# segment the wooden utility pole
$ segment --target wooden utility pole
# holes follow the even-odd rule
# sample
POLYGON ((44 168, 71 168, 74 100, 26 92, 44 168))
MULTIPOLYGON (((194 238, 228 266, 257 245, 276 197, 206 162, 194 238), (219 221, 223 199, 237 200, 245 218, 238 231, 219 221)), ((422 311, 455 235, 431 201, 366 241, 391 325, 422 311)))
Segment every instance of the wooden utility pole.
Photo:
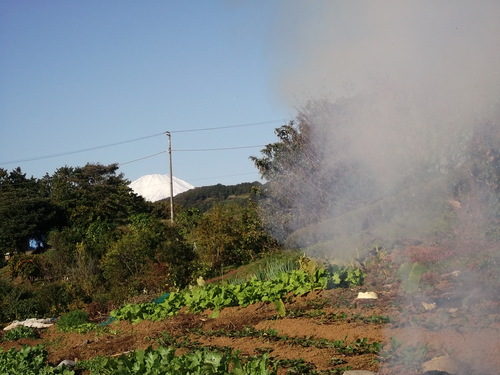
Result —
POLYGON ((172 161, 172 155, 171 138, 171 134, 168 130, 164 133, 168 136, 168 149, 169 159, 170 179, 170 214, 171 218, 170 219, 172 225, 174 222, 174 218, 173 197, 173 182, 172 161))

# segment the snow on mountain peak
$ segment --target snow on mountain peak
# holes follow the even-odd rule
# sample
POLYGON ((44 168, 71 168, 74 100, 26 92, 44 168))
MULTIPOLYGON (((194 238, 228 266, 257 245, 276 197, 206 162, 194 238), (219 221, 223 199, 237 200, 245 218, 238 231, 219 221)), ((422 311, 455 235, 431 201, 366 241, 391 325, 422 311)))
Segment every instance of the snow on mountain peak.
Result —
MULTIPOLYGON (((153 202, 168 198, 170 197, 170 176, 165 174, 149 174, 141 177, 129 184, 129 186, 136 194, 140 195, 149 201, 153 202)), ((174 196, 185 191, 192 189, 194 186, 174 176, 172 177, 173 185, 173 194, 174 196)))

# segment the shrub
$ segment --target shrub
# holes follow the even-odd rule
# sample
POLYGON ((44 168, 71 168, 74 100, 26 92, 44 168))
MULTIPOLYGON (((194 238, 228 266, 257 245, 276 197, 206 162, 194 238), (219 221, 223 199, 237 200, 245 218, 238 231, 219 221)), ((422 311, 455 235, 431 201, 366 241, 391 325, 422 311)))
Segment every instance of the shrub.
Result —
POLYGON ((39 305, 39 301, 35 298, 31 297, 23 298, 17 298, 17 296, 10 295, 7 299, 9 302, 5 301, 5 307, 3 311, 3 317, 2 317, 5 321, 18 320, 22 320, 30 318, 38 318, 44 315, 43 307, 39 305))
POLYGON ((9 341, 18 340, 24 338, 32 338, 36 339, 40 337, 39 332, 35 329, 31 327, 21 326, 19 326, 15 328, 8 331, 3 335, 2 340, 3 341, 9 341))
POLYGON ((67 313, 63 315, 58 319, 56 323, 56 327, 61 331, 71 331, 76 329, 80 326, 88 324, 89 314, 83 311, 78 309, 67 313))
POLYGON ((36 256, 32 255, 21 254, 19 255, 15 255, 10 259, 8 263, 12 278, 19 277, 26 279, 32 282, 37 278, 41 276, 41 272, 38 260, 36 256))
POLYGON ((39 302, 39 306, 43 306, 43 311, 45 311, 52 316, 56 316, 73 308, 74 309, 79 307, 84 303, 89 301, 85 294, 77 284, 69 282, 51 282, 53 283, 48 283, 39 287, 36 292, 36 298, 39 302))

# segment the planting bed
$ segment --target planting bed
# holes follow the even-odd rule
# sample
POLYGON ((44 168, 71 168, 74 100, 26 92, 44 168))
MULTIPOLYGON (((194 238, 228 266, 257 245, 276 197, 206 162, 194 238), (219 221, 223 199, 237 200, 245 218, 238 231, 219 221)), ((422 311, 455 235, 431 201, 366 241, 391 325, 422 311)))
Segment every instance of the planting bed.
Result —
MULTIPOLYGON (((24 339, 0 343, 4 350, 25 345, 43 344, 48 353, 48 361, 54 365, 65 359, 79 361, 101 356, 116 358, 124 353, 150 347, 173 347, 179 355, 203 347, 219 350, 230 348, 239 351, 241 356, 255 356, 268 353, 271 360, 279 364, 278 374, 342 374, 345 369, 374 371, 380 374, 423 374, 422 364, 435 357, 447 355, 472 374, 496 374, 500 366, 500 316, 498 295, 495 291, 495 281, 489 288, 486 282, 489 272, 496 272, 494 264, 483 265, 482 272, 471 266, 468 271, 452 272, 456 259, 439 272, 419 275, 419 287, 415 290, 393 278, 399 260, 381 257, 370 262, 364 286, 314 291, 302 296, 291 296, 285 304, 285 317, 278 314, 276 304, 261 302, 244 307, 223 308, 215 319, 210 309, 197 314, 183 312, 161 321, 146 320, 133 324, 127 321, 116 321, 103 328, 83 334, 62 332, 53 327, 41 331, 41 337, 37 339, 24 339), (374 291, 380 296, 377 300, 365 301, 355 299, 360 291, 374 291)), ((419 251, 413 247, 411 254, 413 261, 419 251)), ((424 265, 425 258, 418 261, 424 265)), ((495 264, 497 259, 489 258, 495 264)))

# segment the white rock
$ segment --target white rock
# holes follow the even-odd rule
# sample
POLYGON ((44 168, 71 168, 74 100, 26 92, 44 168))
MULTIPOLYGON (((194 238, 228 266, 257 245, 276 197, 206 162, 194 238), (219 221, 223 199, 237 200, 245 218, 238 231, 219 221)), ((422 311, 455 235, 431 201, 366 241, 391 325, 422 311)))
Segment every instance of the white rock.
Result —
POLYGON ((31 318, 23 321, 18 321, 16 320, 6 327, 3 330, 7 331, 18 327, 19 326, 23 326, 35 328, 47 328, 53 325, 55 320, 53 318, 41 319, 31 318))
POLYGON ((357 298, 358 299, 378 299, 378 295, 374 292, 359 292, 357 298))

